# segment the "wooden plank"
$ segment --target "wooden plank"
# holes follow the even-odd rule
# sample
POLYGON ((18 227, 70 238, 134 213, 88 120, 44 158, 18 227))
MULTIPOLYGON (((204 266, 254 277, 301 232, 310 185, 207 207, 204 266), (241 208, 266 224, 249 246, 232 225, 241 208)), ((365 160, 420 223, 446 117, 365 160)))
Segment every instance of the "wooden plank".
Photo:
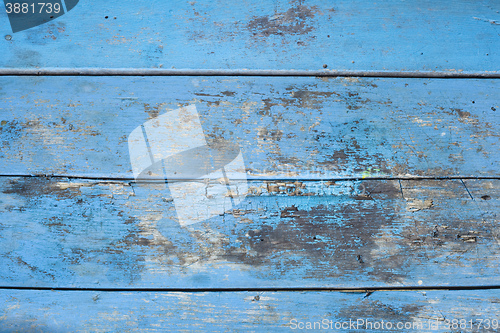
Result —
POLYGON ((57 174, 87 177, 132 178, 127 138, 132 131, 146 121, 181 106, 196 105, 207 141, 227 140, 240 146, 249 177, 258 178, 266 177, 292 179, 329 179, 376 177, 449 177, 494 177, 499 175, 500 155, 498 149, 500 133, 499 108, 500 80, 374 79, 348 78, 280 78, 177 77, 141 78, 107 77, 1 77, 0 82, 0 142, 0 174, 57 174))
MULTIPOLYGON (((457 270, 457 264, 461 272, 481 272, 486 267, 498 265, 489 260, 499 255, 499 235, 497 227, 499 220, 497 214, 499 210, 498 202, 494 199, 490 205, 481 207, 475 199, 471 197, 464 181, 459 180, 452 182, 441 182, 421 180, 413 181, 401 180, 402 190, 410 216, 411 222, 401 234, 412 244, 417 251, 413 254, 420 257, 426 262, 442 263, 439 274, 448 274, 453 281, 453 272, 457 270), (470 254, 475 258, 470 264, 462 266, 464 257, 470 254), (484 248, 475 244, 486 243, 491 244, 484 248), (443 206, 447 206, 445 217, 442 210, 443 206), (459 187, 466 190, 460 192, 459 187), (434 195, 437 191, 441 195, 434 195)), ((475 191, 482 193, 489 192, 492 198, 498 198, 500 194, 499 189, 499 180, 489 181, 466 180, 467 183, 473 183, 475 191)), ((467 283, 474 284, 474 278, 467 283)))
POLYGON ((446 1, 422 2, 388 0, 375 2, 357 1, 269 1, 230 3, 226 1, 151 1, 146 4, 136 1, 124 0, 99 3, 81 1, 68 13, 46 24, 13 34, 6 13, 0 10, 0 24, 2 56, 0 62, 2 68, 80 67, 112 68, 241 69, 322 69, 359 70, 475 72, 499 72, 500 55, 497 51, 500 40, 500 7, 496 1, 446 1))
POLYGON ((367 330, 385 332, 393 331, 416 332, 495 332, 499 329, 500 297, 498 290, 458 291, 377 291, 368 296, 364 293, 342 292, 228 292, 185 293, 167 292, 124 292, 1 290, 0 295, 0 323, 2 332, 30 332, 35 331, 60 332, 108 332, 112 331, 129 332, 141 331, 154 332, 174 331, 179 332, 220 332, 224 331, 239 332, 287 332, 291 330, 338 331, 363 332, 367 330))
POLYGON ((490 194, 489 206, 479 210, 460 180, 436 181, 408 181, 378 180, 319 182, 253 181, 248 183, 249 193, 245 200, 232 210, 201 223, 184 226, 178 224, 174 203, 168 191, 158 184, 37 177, 0 177, 0 210, 0 286, 76 287, 211 288, 302 287, 353 287, 498 285, 500 281, 500 255, 498 237, 498 208, 500 180, 476 181, 476 188, 490 194))
POLYGON ((464 184, 470 196, 475 202, 477 206, 477 210, 480 211, 485 221, 489 220, 493 220, 498 217, 497 215, 500 211, 500 207, 497 200, 490 200, 499 195, 495 187, 495 182, 486 182, 479 181, 472 179, 468 179, 464 180, 464 184))

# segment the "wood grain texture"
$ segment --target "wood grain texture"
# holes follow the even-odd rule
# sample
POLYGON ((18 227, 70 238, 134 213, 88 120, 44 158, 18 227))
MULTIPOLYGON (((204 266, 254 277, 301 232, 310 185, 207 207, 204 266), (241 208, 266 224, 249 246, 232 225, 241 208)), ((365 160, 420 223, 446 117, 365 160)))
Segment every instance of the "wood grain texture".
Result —
POLYGON ((216 1, 150 1, 146 3, 128 0, 118 1, 94 2, 82 1, 70 12, 49 23, 12 35, 5 11, 0 11, 0 48, 2 52, 0 68, 78 67, 212 69, 323 69, 324 65, 336 70, 491 72, 499 72, 500 54, 497 47, 500 40, 500 6, 495 0, 469 1, 431 1, 422 2, 389 0, 373 2, 359 1, 278 1, 240 2, 216 1), (4 35, 13 36, 7 40, 4 35))
POLYGON ((499 175, 500 156, 499 149, 500 125, 499 80, 316 78, 151 77, 143 78, 107 77, 1 77, 0 82, 0 142, 0 173, 21 175, 34 174, 132 178, 127 138, 134 129, 150 119, 182 106, 196 105, 207 141, 229 140, 241 148, 248 176, 252 178, 325 179, 376 177, 412 177, 416 176, 439 177, 495 177, 499 175))
POLYGON ((249 195, 238 207, 204 222, 182 227, 178 224, 174 205, 167 190, 156 184, 31 177, 10 178, 1 177, 0 208, 0 285, 29 287, 176 288, 343 287, 363 288, 393 286, 474 286, 499 284, 499 238, 498 219, 500 180, 475 181, 471 189, 478 196, 489 196, 489 200, 471 198, 461 180, 437 181, 433 180, 401 181, 372 180, 328 182, 249 182, 249 195))
MULTIPOLYGON (((256 3, 219 1, 110 1, 102 2, 81 1, 72 11, 49 23, 12 35, 5 12, 0 10, 0 286, 0 332, 242 331, 246 332, 283 331, 304 327, 353 321, 390 322, 395 326, 378 331, 404 331, 397 323, 410 323, 405 331, 498 332, 500 269, 500 149, 500 79, 419 79, 406 76, 450 74, 477 77, 500 74, 500 4, 494 0, 423 1, 260 1, 256 3), (240 147, 249 180, 244 201, 234 208, 231 196, 222 198, 230 209, 199 224, 180 226, 173 195, 162 182, 133 182, 127 138, 140 124, 187 104, 197 107, 208 144, 228 141, 240 147), (204 76, 119 77, 124 72, 158 70, 195 71, 168 73, 204 76), (339 71, 346 75, 396 76, 401 78, 313 77, 339 71), (84 68, 83 77, 49 77, 59 70, 74 73, 84 68), (286 74, 290 77, 244 77, 248 69, 257 75, 286 74), (414 290, 414 288, 456 287, 463 290, 414 290), (339 288, 359 288, 360 292, 324 291, 339 288), (407 287, 406 291, 371 291, 383 288, 407 287), (289 71, 302 71, 306 77, 293 77, 289 71), (21 76, 24 70, 33 70, 35 76, 21 76), (448 326, 453 320, 463 320, 462 325, 448 326), (89 77, 102 70, 105 77, 89 77), (38 288, 61 288, 57 292, 38 288)), ((337 329, 354 332, 373 330, 365 325, 337 329)), ((213 199, 208 194, 215 183, 206 182, 207 203, 213 199)), ((193 211, 202 211, 202 203, 195 203, 193 211)))
POLYGON ((200 293, 132 292, 56 291, 4 291, 0 292, 0 332, 145 332, 163 332, 167 331, 184 332, 272 332, 307 331, 316 331, 383 332, 497 332, 499 327, 500 293, 496 290, 464 291, 401 291, 375 292, 366 297, 366 293, 318 292, 216 292, 200 293), (465 326, 460 327, 460 319, 465 326))

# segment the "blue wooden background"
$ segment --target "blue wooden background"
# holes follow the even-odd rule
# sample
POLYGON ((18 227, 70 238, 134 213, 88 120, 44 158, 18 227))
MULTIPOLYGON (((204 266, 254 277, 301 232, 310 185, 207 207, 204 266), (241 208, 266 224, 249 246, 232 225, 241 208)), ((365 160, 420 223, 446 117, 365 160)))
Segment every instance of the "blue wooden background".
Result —
MULTIPOLYGON (((216 1, 109 1, 101 2, 80 1, 74 9, 51 22, 13 34, 3 7, 0 17, 0 332, 255 331, 287 331, 325 320, 340 324, 358 319, 417 325, 403 331, 495 332, 500 328, 500 250, 499 243, 500 174, 500 4, 496 1, 261 1, 257 3, 216 1), (245 162, 249 191, 241 205, 201 223, 180 227, 170 193, 155 184, 137 183, 132 176, 127 138, 136 127, 173 109, 196 104, 205 136, 210 139, 231 141, 240 147, 245 162)), ((364 332, 367 325, 337 329, 341 331, 364 332)))

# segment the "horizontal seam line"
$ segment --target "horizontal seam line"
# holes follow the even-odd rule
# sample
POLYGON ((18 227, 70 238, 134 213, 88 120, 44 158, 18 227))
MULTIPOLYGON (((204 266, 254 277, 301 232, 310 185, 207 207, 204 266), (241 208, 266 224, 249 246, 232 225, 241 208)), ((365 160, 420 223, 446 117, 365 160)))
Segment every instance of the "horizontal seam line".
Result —
POLYGON ((495 290, 500 289, 500 285, 489 285, 485 286, 414 286, 374 287, 339 288, 331 287, 284 287, 276 288, 272 287, 252 288, 88 288, 66 287, 34 287, 12 286, 0 286, 0 290, 16 290, 61 291, 98 291, 121 292, 207 292, 291 292, 314 291, 352 292, 398 291, 437 290, 451 291, 470 290, 495 290))
MULTIPOLYGON (((500 180, 500 176, 414 176, 406 177, 402 176, 400 177, 355 177, 333 178, 302 178, 298 177, 282 178, 240 178, 232 178, 229 180, 240 181, 319 181, 339 181, 362 180, 442 180, 494 180, 500 180)), ((141 180, 137 180, 133 178, 121 177, 103 177, 81 176, 66 175, 24 174, 0 174, 0 178, 24 178, 58 178, 93 180, 99 181, 103 180, 131 182, 138 183, 142 183, 165 182, 164 178, 141 180)), ((186 181, 203 180, 202 178, 171 178, 170 181, 186 181)))
POLYGON ((393 78, 476 78, 496 79, 500 78, 500 71, 484 72, 447 72, 437 71, 433 72, 417 71, 374 71, 356 70, 352 71, 348 70, 217 70, 201 69, 193 70, 142 68, 136 69, 118 68, 114 69, 110 68, 59 68, 33 69, 11 68, 0 68, 0 76, 279 76, 291 77, 295 76, 316 77, 314 76, 328 77, 370 77, 393 78))

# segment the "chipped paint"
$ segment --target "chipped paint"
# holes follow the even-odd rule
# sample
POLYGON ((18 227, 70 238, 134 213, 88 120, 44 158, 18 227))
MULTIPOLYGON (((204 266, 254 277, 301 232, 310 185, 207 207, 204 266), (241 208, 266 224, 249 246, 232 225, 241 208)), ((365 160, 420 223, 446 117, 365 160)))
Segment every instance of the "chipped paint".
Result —
POLYGON ((331 79, 326 82, 312 78, 237 78, 229 80, 221 78, 198 78, 198 87, 193 86, 191 78, 174 77, 153 79, 107 78, 71 78, 75 90, 68 96, 54 93, 67 87, 62 78, 46 76, 44 85, 38 85, 33 77, 6 85, 12 96, 28 92, 26 99, 6 100, 0 130, 0 138, 5 144, 0 154, 8 159, 0 166, 0 172, 7 173, 14 168, 24 174, 56 174, 99 175, 105 177, 131 177, 125 137, 135 125, 143 123, 155 115, 196 101, 204 132, 209 140, 226 140, 237 143, 241 148, 249 176, 287 178, 362 178, 370 170, 380 169, 376 177, 419 176, 478 176, 495 174, 495 165, 499 163, 495 148, 499 143, 498 124, 491 115, 497 88, 494 80, 448 80, 445 87, 432 80, 417 79, 408 82, 404 79, 331 79), (27 109, 32 101, 42 99, 50 102, 38 104, 37 113, 27 109), (449 95, 449 101, 429 92, 437 90, 449 95), (116 101, 119 96, 141 96, 133 100, 116 101), (475 94, 480 92, 486 94, 481 100, 475 94), (174 91, 185 90, 181 98, 174 91), (43 153, 34 148, 42 146, 43 153))
POLYGON ((411 199, 407 199, 407 208, 406 206, 407 211, 414 212, 433 207, 433 201, 429 199, 425 200, 411 199))
MULTIPOLYGON (((184 228, 176 224, 173 203, 165 199, 165 187, 160 184, 144 184, 35 178, 15 178, 3 185, 0 201, 12 204, 1 214, 10 214, 12 223, 23 225, 27 233, 22 235, 12 235, 12 241, 5 247, 8 262, 6 267, 19 267, 18 277, 44 284, 72 275, 78 285, 113 285, 117 280, 138 286, 175 285, 219 286, 222 276, 241 285, 292 285, 298 276, 309 284, 324 283, 355 286, 366 283, 390 285, 412 281, 421 269, 432 269, 435 273, 420 278, 426 284, 440 284, 440 271, 448 272, 459 263, 463 272, 455 281, 473 276, 480 280, 483 275, 469 271, 476 265, 475 256, 455 259, 456 251, 467 250, 464 246, 473 246, 484 255, 483 268, 487 272, 495 270, 496 250, 490 243, 496 241, 488 231, 494 224, 476 224, 483 217, 494 218, 492 203, 498 201, 496 182, 486 181, 480 191, 470 184, 472 193, 489 193, 491 198, 480 212, 459 181, 454 187, 447 181, 427 181, 412 189, 406 180, 401 190, 398 181, 371 180, 324 182, 299 181, 251 182, 250 188, 261 190, 249 195, 240 207, 195 226, 184 228), (49 238, 54 246, 45 247, 52 258, 64 258, 65 264, 56 270, 50 261, 34 261, 30 255, 31 247, 24 246, 26 241, 41 247, 49 238), (430 258, 435 257, 436 262, 432 263, 415 255, 416 251, 430 258), (440 244, 441 251, 430 253, 428 248, 440 244), (451 261, 440 262, 446 252, 451 261), (370 200, 359 200, 364 195, 370 200), (466 214, 469 218, 457 218, 466 214)), ((0 275, 5 284, 12 280, 11 275, 0 275)), ((9 220, 4 220, 1 225, 9 230, 9 220)), ((491 284, 491 275, 484 273, 486 277, 491 284)))
POLYGON ((253 33, 253 36, 262 37, 268 37, 272 35, 284 36, 289 35, 301 35, 309 33, 313 31, 314 27, 310 25, 308 21, 314 17, 318 9, 316 6, 311 7, 303 5, 299 3, 284 12, 277 12, 271 16, 269 15, 251 18, 253 19, 248 22, 247 28, 253 33))

